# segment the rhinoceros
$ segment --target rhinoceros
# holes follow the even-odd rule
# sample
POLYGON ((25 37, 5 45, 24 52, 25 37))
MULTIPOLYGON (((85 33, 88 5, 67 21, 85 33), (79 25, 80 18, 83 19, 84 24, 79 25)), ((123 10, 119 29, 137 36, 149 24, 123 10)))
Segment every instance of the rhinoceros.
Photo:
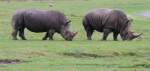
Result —
POLYGON ((143 33, 136 35, 138 34, 134 34, 134 32, 130 30, 130 27, 131 21, 123 11, 115 9, 110 9, 104 8, 102 9, 100 8, 95 10, 90 11, 87 13, 86 14, 83 19, 83 25, 87 35, 87 39, 90 40, 91 40, 91 37, 94 31, 95 30, 99 32, 103 32, 103 39, 101 40, 107 40, 107 38, 109 34, 109 33, 113 32, 113 36, 114 40, 118 40, 117 37, 119 33, 123 41, 124 40, 131 40, 140 36, 143 33))
POLYGON ((33 9, 25 9, 23 10, 17 10, 17 12, 13 15, 12 20, 12 28, 13 26, 12 36, 14 40, 17 40, 17 35, 19 32, 19 36, 22 40, 26 40, 25 36, 24 35, 24 29, 26 28, 32 32, 39 33, 46 32, 45 37, 44 35, 43 40, 47 40, 48 37, 50 39, 48 40, 53 40, 53 37, 54 33, 58 33, 61 34, 61 35, 64 39, 69 41, 73 40, 74 36, 78 33, 77 32, 73 32, 69 31, 69 24, 71 21, 67 19, 65 15, 61 12, 56 10, 49 10, 33 9))

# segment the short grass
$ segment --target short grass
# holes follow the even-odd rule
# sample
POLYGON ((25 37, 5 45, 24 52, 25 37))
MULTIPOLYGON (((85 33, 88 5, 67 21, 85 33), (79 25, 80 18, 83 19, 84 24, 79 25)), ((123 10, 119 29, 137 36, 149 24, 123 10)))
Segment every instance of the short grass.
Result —
POLYGON ((0 2, 0 60, 3 59, 20 59, 26 61, 24 62, 13 64, 0 64, 0 71, 150 71, 150 23, 150 18, 142 17, 143 16, 138 16, 139 13, 144 12, 150 11, 150 0, 95 0, 54 0, 56 1, 40 2, 29 1, 25 2, 19 2, 15 1, 11 2, 0 2), (42 41, 41 38, 43 37, 44 33, 34 33, 26 30, 26 36, 28 40, 25 41, 21 40, 17 40, 15 41, 11 39, 11 35, 10 34, 12 29, 11 24, 11 18, 17 9, 30 9, 28 8, 50 9, 54 9, 59 10, 65 13, 68 18, 72 20, 72 22, 70 26, 70 30, 75 31, 79 31, 78 35, 75 37, 73 41, 64 41, 64 39, 58 34, 55 35, 55 40, 51 41, 47 40, 48 41, 42 41), (102 37, 102 33, 95 32, 93 36, 93 40, 91 41, 86 40, 85 32, 82 25, 82 18, 86 12, 92 9, 96 9, 97 8, 107 8, 120 9, 127 13, 129 17, 133 18, 135 20, 132 24, 132 28, 137 32, 143 32, 142 39, 138 39, 131 41, 121 41, 121 39, 118 40, 120 41, 113 41, 111 35, 109 36, 108 41, 100 41, 102 37), (49 7, 49 5, 53 5, 53 7, 49 7))

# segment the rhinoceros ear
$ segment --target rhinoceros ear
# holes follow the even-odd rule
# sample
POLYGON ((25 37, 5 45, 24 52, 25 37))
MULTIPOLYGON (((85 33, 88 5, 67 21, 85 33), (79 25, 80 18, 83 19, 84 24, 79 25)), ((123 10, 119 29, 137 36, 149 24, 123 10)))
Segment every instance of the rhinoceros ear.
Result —
POLYGON ((65 24, 65 26, 68 26, 71 21, 72 20, 68 20, 65 24))
POLYGON ((131 18, 127 20, 128 25, 132 25, 131 24, 133 21, 133 19, 131 18))
POLYGON ((130 17, 129 22, 133 22, 133 19, 131 18, 130 17))
POLYGON ((126 25, 129 27, 131 25, 131 21, 130 20, 126 20, 125 23, 129 25, 126 25))
POLYGON ((68 24, 72 21, 70 20, 66 22, 68 24))
POLYGON ((127 20, 125 22, 126 24, 130 22, 131 21, 127 20))

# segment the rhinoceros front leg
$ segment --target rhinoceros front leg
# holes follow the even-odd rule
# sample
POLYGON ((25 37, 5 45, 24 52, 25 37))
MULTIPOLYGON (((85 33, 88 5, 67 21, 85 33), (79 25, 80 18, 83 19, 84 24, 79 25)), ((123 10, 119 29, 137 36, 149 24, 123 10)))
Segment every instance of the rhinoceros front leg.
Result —
POLYGON ((86 27, 85 28, 85 29, 87 37, 88 40, 92 40, 92 38, 91 38, 93 33, 93 29, 92 29, 88 26, 86 27))
POLYGON ((46 32, 45 37, 44 35, 43 40, 47 40, 47 39, 49 36, 49 40, 53 40, 53 36, 55 32, 55 30, 48 30, 50 31, 46 32))
POLYGON ((92 31, 88 31, 87 34, 87 38, 88 40, 92 40, 93 29, 92 31))
POLYGON ((41 39, 43 40, 47 40, 47 39, 49 36, 49 32, 46 32, 45 36, 41 39))
POLYGON ((53 36, 55 32, 55 30, 49 30, 49 40, 53 40, 53 36))
POLYGON ((106 40, 110 32, 111 32, 110 29, 105 29, 102 31, 104 32, 102 41, 103 40, 106 40))
POLYGON ((113 32, 113 38, 116 42, 118 39, 117 38, 119 33, 117 32, 113 32))

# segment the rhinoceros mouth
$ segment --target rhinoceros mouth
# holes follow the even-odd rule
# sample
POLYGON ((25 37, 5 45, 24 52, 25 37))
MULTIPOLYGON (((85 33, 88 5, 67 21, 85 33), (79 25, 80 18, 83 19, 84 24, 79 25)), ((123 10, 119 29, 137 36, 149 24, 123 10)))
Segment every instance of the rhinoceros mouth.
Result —
POLYGON ((62 34, 61 34, 64 39, 68 41, 72 41, 73 39, 77 34, 77 32, 73 32, 66 30, 68 31, 63 31, 62 34))

